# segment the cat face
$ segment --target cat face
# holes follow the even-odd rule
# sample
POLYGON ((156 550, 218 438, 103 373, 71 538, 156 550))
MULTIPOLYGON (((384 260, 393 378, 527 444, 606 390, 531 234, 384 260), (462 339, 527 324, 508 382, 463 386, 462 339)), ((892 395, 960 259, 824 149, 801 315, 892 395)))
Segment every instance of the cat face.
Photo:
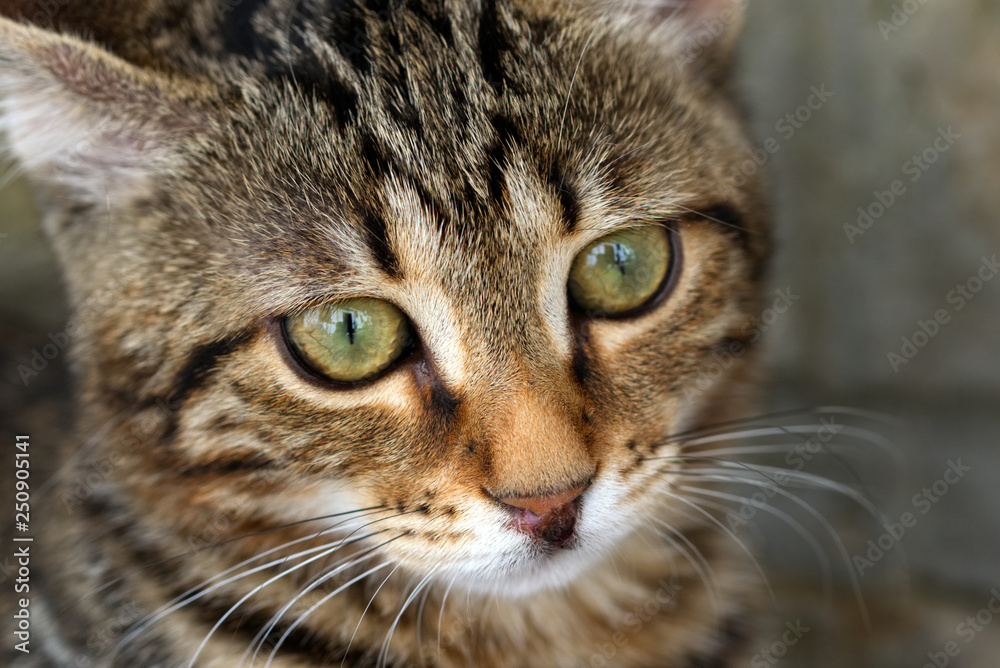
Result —
MULTIPOLYGON (((158 69, 139 69, 82 42, 4 23, 5 86, 14 92, 4 117, 15 146, 54 197, 48 221, 81 319, 75 358, 81 373, 86 429, 112 424, 106 446, 124 462, 109 485, 140 507, 145 522, 171 535, 204 533, 204 518, 235 506, 232 535, 370 507, 372 514, 340 524, 336 535, 356 535, 407 571, 477 590, 525 594, 571 582, 647 522, 651 512, 670 517, 672 474, 658 458, 676 453, 671 436, 732 410, 745 358, 720 375, 706 373, 720 351, 743 340, 756 305, 766 226, 757 184, 736 177, 745 144, 735 108, 717 84, 708 57, 689 59, 691 15, 638 14, 589 6, 486 2, 429 11, 350 8, 333 28, 316 18, 325 8, 310 5, 294 16, 266 10, 254 15, 236 56, 210 68, 195 55, 153 54, 158 69), (55 119, 66 118, 63 135, 51 137, 55 119)), ((308 523, 273 532, 275 543, 318 530, 308 523)))

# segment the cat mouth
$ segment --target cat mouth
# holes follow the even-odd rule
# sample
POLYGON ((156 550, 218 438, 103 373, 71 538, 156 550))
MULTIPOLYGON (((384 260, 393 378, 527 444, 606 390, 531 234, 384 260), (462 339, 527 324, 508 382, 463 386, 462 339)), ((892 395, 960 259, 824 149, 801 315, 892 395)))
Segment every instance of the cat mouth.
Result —
POLYGON ((572 547, 576 542, 576 527, 580 515, 582 495, 590 485, 589 481, 557 493, 525 497, 510 497, 495 499, 510 512, 509 526, 519 533, 528 536, 536 547, 545 552, 572 547))
POLYGON ((554 511, 540 515, 528 509, 519 510, 511 521, 511 525, 519 532, 527 535, 532 538, 534 544, 543 551, 547 552, 559 549, 566 549, 572 547, 575 543, 575 531, 579 509, 578 501, 574 501, 554 511))

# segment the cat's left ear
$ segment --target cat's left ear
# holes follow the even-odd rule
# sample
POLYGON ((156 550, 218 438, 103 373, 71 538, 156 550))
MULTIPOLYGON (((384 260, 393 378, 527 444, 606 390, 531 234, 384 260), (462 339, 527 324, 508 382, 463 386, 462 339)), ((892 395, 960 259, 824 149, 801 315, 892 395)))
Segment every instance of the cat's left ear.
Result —
POLYGON ((750 0, 590 0, 597 2, 604 12, 624 12, 651 26, 654 30, 662 35, 669 47, 674 60, 683 66, 696 68, 717 75, 724 74, 729 64, 743 24, 746 7, 750 0))
POLYGON ((127 195, 129 191, 138 191, 157 173, 170 168, 170 161, 177 159, 177 144, 204 122, 191 100, 199 99, 198 84, 137 67, 88 42, 0 17, 0 126, 11 151, 34 178, 70 186, 78 197, 102 201, 111 194, 127 195))

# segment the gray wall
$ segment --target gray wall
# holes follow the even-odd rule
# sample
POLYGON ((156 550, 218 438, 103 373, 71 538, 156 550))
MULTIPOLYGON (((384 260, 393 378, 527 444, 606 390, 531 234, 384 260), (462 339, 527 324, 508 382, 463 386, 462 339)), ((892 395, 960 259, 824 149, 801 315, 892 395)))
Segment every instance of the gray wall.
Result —
MULTIPOLYGON (((828 2, 817 0, 753 0, 738 75, 759 144, 774 136, 779 146, 764 166, 772 188, 778 247, 772 279, 775 288, 791 287, 801 298, 768 332, 772 407, 841 403, 902 417, 903 428, 881 430, 894 439, 906 465, 895 475, 873 470, 867 480, 891 519, 913 510, 918 520, 893 549, 894 559, 905 554, 911 580, 906 594, 887 584, 904 564, 881 565, 880 578, 888 594, 866 580, 875 609, 887 605, 873 620, 866 666, 922 665, 959 633, 958 624, 989 603, 1000 580, 1000 321, 1000 276, 985 268, 979 283, 983 259, 1000 256, 1000 3, 993 0, 884 0, 828 2), (960 459, 970 470, 928 509, 912 497, 945 475, 949 461, 960 459), (800 112, 805 121, 793 134, 778 122, 808 102, 813 86, 833 94, 819 109, 800 112), (937 315, 945 324, 925 326, 934 336, 917 335, 913 359, 902 357, 903 337, 910 338, 937 315), (981 290, 968 300, 955 290, 960 285, 981 290), (859 206, 877 215, 859 227, 859 206), (951 143, 935 140, 951 132, 951 143)), ((1000 623, 971 637, 958 635, 961 666, 1000 666, 1000 623)), ((823 510, 838 518, 852 556, 885 530, 829 504, 823 510)), ((842 646, 814 641, 789 654, 807 665, 849 665, 842 646)), ((774 561, 792 574, 809 560, 801 550, 785 548, 776 529, 765 534, 774 561)))

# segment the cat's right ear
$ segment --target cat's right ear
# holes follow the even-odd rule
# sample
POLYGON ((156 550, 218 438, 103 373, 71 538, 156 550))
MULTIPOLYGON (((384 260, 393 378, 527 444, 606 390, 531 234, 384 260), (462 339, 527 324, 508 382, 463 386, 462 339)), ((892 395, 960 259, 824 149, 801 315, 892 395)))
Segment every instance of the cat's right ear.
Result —
POLYGON ((680 65, 713 77, 721 77, 726 74, 743 24, 748 0, 583 0, 599 9, 606 18, 615 14, 630 17, 657 34, 659 41, 665 45, 673 59, 680 65))
POLYGON ((177 159, 176 143, 205 122, 192 100, 204 99, 206 92, 197 84, 136 67, 88 42, 0 17, 0 127, 11 152, 34 178, 71 187, 77 196, 103 201, 109 196, 140 190, 153 175, 170 169, 171 162, 177 159))

